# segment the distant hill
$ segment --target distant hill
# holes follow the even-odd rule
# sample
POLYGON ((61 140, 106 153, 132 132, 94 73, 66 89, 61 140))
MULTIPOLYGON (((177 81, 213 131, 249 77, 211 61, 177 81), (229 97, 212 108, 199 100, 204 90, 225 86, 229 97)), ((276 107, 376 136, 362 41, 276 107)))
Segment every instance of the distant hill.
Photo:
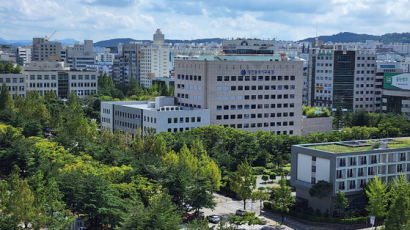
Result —
MULTIPOLYGON (((342 32, 337 34, 328 36, 319 36, 318 39, 325 42, 364 42, 367 40, 374 40, 379 41, 385 43, 410 43, 410 33, 388 33, 380 36, 374 35, 363 34, 359 34, 348 32, 342 32)), ((311 37, 313 38, 307 38, 300 41, 305 41, 310 42, 314 40, 315 38, 311 37)))
MULTIPOLYGON (((0 38, 0 44, 5 45, 19 46, 23 46, 32 44, 32 40, 7 40, 0 38)), ((73 39, 63 39, 61 40, 53 40, 51 41, 56 41, 62 43, 64 45, 72 45, 77 41, 73 39)))
MULTIPOLYGON (((111 47, 116 46, 120 43, 139 42, 153 42, 150 40, 137 40, 130 38, 117 38, 113 39, 105 40, 94 43, 94 46, 99 47, 111 47)), ((214 42, 221 43, 222 39, 220 38, 206 38, 204 39, 184 40, 174 40, 166 39, 165 42, 168 43, 197 43, 214 42)))

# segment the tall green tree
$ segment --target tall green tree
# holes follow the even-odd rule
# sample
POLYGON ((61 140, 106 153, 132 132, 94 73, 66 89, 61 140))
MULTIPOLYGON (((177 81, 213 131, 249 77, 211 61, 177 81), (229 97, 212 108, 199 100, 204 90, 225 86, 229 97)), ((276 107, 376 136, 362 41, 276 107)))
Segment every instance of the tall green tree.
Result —
POLYGON ((320 180, 312 186, 309 190, 309 192, 310 196, 319 198, 320 199, 330 196, 332 189, 332 184, 326 181, 322 180, 320 180))
POLYGON ((337 129, 339 129, 341 126, 342 121, 343 117, 343 115, 341 107, 340 106, 336 108, 335 114, 333 118, 333 127, 337 129))
POLYGON ((410 229, 410 183, 406 179, 404 175, 400 175, 398 179, 394 180, 393 184, 389 193, 390 199, 391 204, 386 216, 385 225, 386 230, 395 230, 410 229))
POLYGON ((284 222, 284 218, 285 214, 289 212, 289 207, 293 205, 295 203, 295 199, 292 195, 290 187, 286 185, 286 180, 283 176, 280 181, 280 187, 275 189, 274 192, 274 204, 278 207, 281 212, 282 218, 282 222, 284 222))
POLYGON ((365 192, 369 200, 366 209, 369 213, 370 216, 375 216, 375 218, 382 217, 384 217, 386 213, 386 210, 388 199, 386 192, 387 188, 386 185, 381 182, 380 178, 376 177, 373 178, 368 184, 366 189, 365 192))
POLYGON ((0 99, 0 110, 11 109, 13 108, 13 101, 9 92, 8 86, 4 83, 3 83, 1 88, 0 99))
POLYGON ((256 186, 256 178, 253 174, 252 172, 252 168, 246 160, 245 161, 241 163, 238 167, 237 171, 233 173, 232 177, 230 179, 230 186, 232 191, 236 193, 241 200, 243 200, 243 206, 245 211, 246 209, 246 200, 252 198, 252 193, 256 186))
POLYGON ((348 204, 348 199, 346 197, 344 192, 340 190, 339 189, 337 195, 336 193, 335 203, 335 207, 338 211, 339 217, 341 213, 347 208, 348 204))
POLYGON ((179 229, 179 225, 181 221, 181 215, 176 206, 172 203, 171 198, 168 194, 160 193, 151 198, 149 206, 145 207, 140 203, 133 207, 128 213, 129 213, 119 228, 121 230, 135 229, 136 230, 175 230, 179 229))

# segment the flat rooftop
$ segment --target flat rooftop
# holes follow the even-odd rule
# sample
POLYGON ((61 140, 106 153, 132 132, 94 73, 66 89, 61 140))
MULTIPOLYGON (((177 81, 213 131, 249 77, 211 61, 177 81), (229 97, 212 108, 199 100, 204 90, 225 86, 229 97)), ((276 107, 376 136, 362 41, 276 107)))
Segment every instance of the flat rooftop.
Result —
POLYGON ((402 137, 400 138, 389 138, 381 139, 359 140, 350 141, 332 142, 324 143, 306 144, 296 145, 298 146, 322 151, 337 154, 337 153, 358 152, 373 150, 384 149, 384 150, 389 149, 407 148, 410 147, 410 137, 402 137))
POLYGON ((279 55, 215 55, 206 55, 204 56, 200 56, 195 60, 199 60, 218 61, 281 61, 281 56, 279 55))

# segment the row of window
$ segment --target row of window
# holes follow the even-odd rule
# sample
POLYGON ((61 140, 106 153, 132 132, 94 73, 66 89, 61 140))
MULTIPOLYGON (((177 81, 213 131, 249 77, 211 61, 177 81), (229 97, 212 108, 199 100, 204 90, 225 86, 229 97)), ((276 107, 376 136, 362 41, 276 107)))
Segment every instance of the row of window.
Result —
POLYGON ((217 91, 229 91, 229 89, 232 91, 236 91, 236 90, 240 91, 245 90, 245 91, 252 90, 295 90, 295 85, 270 85, 272 86, 266 85, 260 85, 258 86, 254 85, 252 86, 229 86, 231 87, 225 86, 218 86, 216 87, 217 91))
POLYGON ((168 122, 169 124, 174 123, 188 123, 201 122, 201 117, 182 117, 176 118, 177 117, 173 118, 168 118, 168 122))
MULTIPOLYGON (((365 71, 363 70, 359 71, 358 69, 356 72, 356 74, 365 74, 365 71)), ((373 70, 369 71, 368 69, 366 72, 368 74, 373 74, 376 72, 373 70)))
MULTIPOLYGON (((23 86, 7 86, 9 91, 18 91, 16 90, 20 91, 24 91, 25 89, 25 87, 23 86)), ((2 87, 0 84, 0 92, 2 88, 2 87)))
MULTIPOLYGON (((342 158, 338 158, 337 160, 338 164, 336 164, 340 167, 345 167, 346 165, 351 166, 371 164, 383 163, 392 162, 406 161, 406 153, 402 152, 404 153, 393 153, 376 155, 362 156, 354 157, 342 158)), ((409 152, 409 157, 407 158, 410 158, 410 154, 409 152)))
MULTIPOLYGON (((370 64, 368 62, 367 67, 373 67, 376 65, 374 63, 370 64)), ((357 64, 357 67, 365 67, 365 64, 363 63, 361 64, 357 64)))
POLYGON ((191 75, 178 74, 177 77, 177 79, 182 80, 188 80, 201 81, 201 76, 191 75))
POLYGON ((218 105, 216 107, 217 110, 239 110, 246 109, 244 110, 253 109, 260 109, 279 108, 286 108, 291 107, 289 108, 294 108, 294 103, 282 103, 284 104, 278 103, 280 104, 255 104, 247 105, 249 104, 241 105, 218 105))
POLYGON ((19 79, 19 83, 24 83, 24 78, 5 78, 3 82, 3 79, 4 78, 0 78, 0 83, 6 82, 4 83, 11 83, 12 80, 13 83, 17 83, 19 79))
POLYGON ((91 78, 91 80, 95 80, 96 79, 96 75, 72 75, 71 78, 73 80, 90 80, 90 76, 91 78))
MULTIPOLYGON (((43 75, 37 75, 37 80, 51 80, 49 79, 54 80, 56 80, 56 75, 44 75, 44 79, 43 76, 43 75)), ((35 75, 30 75, 30 80, 36 80, 36 79, 35 75)))
POLYGON ((94 90, 72 90, 72 93, 73 91, 76 95, 80 96, 87 95, 91 95, 96 93, 98 91, 94 90))
POLYGON ((295 76, 217 76, 217 81, 259 81, 279 81, 286 80, 284 81, 290 80, 294 81, 295 80, 295 76))
POLYGON ((97 87, 97 83, 95 82, 86 82, 82 83, 81 81, 81 83, 77 82, 79 83, 75 82, 71 82, 71 87, 97 87))
POLYGON ((50 88, 57 87, 57 83, 55 82, 49 82, 45 83, 29 83, 30 88, 42 88, 42 87, 46 88, 50 88))
MULTIPOLYGON (((258 114, 241 114, 221 115, 216 115, 216 120, 228 120, 243 119, 247 119, 252 118, 250 119, 261 118, 267 118, 282 117, 283 114, 283 117, 292 117, 294 116, 293 112, 292 114, 284 113, 266 113, 262 114, 260 113, 258 114)), ((294 125, 294 121, 290 121, 289 123, 289 126, 293 126, 294 125)), ((284 126, 287 126, 288 124, 287 122, 284 122, 284 126)), ((279 125, 276 126, 280 126, 280 122, 279 121, 279 125)))
MULTIPOLYGON (((283 126, 279 124, 275 125, 275 122, 266 122, 262 123, 252 123, 234 124, 222 124, 222 126, 226 127, 239 128, 237 129, 246 128, 259 128, 266 127, 264 128, 271 127, 279 127, 283 126)), ((292 130, 288 130, 290 131, 276 131, 276 134, 289 134, 291 135, 295 132, 292 130)))

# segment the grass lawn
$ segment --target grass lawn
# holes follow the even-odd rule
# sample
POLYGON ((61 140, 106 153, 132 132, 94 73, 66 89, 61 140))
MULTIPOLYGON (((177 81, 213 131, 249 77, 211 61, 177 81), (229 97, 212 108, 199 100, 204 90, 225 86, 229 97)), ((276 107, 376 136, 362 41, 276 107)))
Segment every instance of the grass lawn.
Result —
POLYGON ((373 146, 369 146, 353 147, 340 145, 334 144, 331 144, 327 145, 320 145, 308 146, 308 148, 310 148, 324 151, 337 153, 350 152, 365 151, 374 149, 373 148, 373 146))

